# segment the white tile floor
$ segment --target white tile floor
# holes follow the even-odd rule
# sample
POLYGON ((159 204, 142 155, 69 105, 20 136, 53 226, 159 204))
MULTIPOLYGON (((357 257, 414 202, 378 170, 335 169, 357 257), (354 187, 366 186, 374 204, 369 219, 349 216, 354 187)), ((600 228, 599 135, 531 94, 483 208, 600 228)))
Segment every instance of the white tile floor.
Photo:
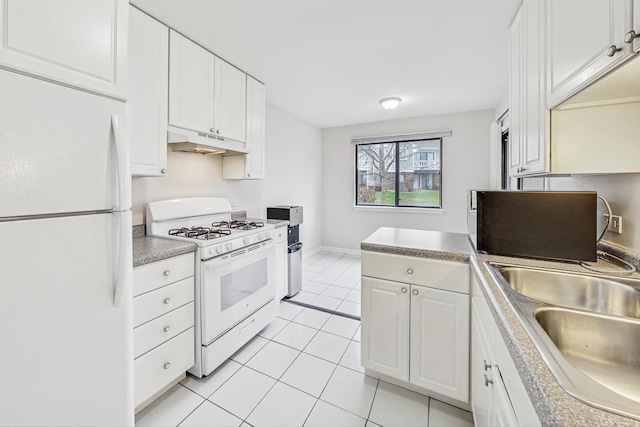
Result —
POLYGON ((360 256, 334 252, 322 251, 303 261, 303 276, 302 290, 290 300, 342 313, 360 318, 360 256))
POLYGON ((427 397, 364 375, 360 362, 360 322, 320 311, 284 302, 280 304, 279 317, 220 367, 210 375, 202 379, 189 376, 136 416, 136 426, 369 426, 472 426, 471 414, 427 397))

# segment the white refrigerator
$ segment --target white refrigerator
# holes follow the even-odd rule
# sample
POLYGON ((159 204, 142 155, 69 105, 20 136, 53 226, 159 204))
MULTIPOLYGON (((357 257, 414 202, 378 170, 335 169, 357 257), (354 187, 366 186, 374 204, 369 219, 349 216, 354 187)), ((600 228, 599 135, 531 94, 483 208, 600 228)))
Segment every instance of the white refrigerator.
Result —
POLYGON ((131 278, 132 274, 131 201, 127 140, 123 133, 126 108, 124 103, 0 69, 0 296, 0 425, 133 425, 133 356, 131 278))

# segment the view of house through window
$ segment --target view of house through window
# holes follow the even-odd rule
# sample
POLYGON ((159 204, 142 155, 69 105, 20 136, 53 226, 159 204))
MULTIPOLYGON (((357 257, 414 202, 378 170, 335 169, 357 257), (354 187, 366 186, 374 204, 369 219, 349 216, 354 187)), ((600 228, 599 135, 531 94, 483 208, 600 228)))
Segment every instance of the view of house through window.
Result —
POLYGON ((429 139, 395 142, 360 144, 356 144, 356 166, 357 170, 356 187, 356 205, 376 205, 414 207, 441 208, 441 179, 442 173, 441 166, 442 138, 429 139))

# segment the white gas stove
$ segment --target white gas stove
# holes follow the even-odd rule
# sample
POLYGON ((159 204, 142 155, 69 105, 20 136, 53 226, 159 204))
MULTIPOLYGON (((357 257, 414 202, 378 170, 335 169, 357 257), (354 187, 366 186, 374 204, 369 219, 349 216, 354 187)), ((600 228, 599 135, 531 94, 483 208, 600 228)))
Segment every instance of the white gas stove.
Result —
POLYGON ((275 242, 272 238, 273 225, 260 222, 231 221, 231 206, 226 198, 187 198, 148 203, 146 224, 147 234, 151 236, 194 243, 198 246, 195 264, 196 336, 195 365, 189 372, 199 377, 209 374, 276 317, 277 305, 275 298, 275 242))

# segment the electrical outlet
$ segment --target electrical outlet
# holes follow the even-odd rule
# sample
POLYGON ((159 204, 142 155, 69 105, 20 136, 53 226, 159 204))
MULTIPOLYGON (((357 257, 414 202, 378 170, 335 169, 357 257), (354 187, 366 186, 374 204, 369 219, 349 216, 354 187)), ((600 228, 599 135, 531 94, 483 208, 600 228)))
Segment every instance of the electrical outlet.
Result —
MULTIPOLYGON (((612 215, 611 220, 607 229, 607 231, 616 232, 614 233, 622 234, 622 216, 612 215)), ((604 218, 605 224, 608 217, 608 214, 604 214, 604 218)))

